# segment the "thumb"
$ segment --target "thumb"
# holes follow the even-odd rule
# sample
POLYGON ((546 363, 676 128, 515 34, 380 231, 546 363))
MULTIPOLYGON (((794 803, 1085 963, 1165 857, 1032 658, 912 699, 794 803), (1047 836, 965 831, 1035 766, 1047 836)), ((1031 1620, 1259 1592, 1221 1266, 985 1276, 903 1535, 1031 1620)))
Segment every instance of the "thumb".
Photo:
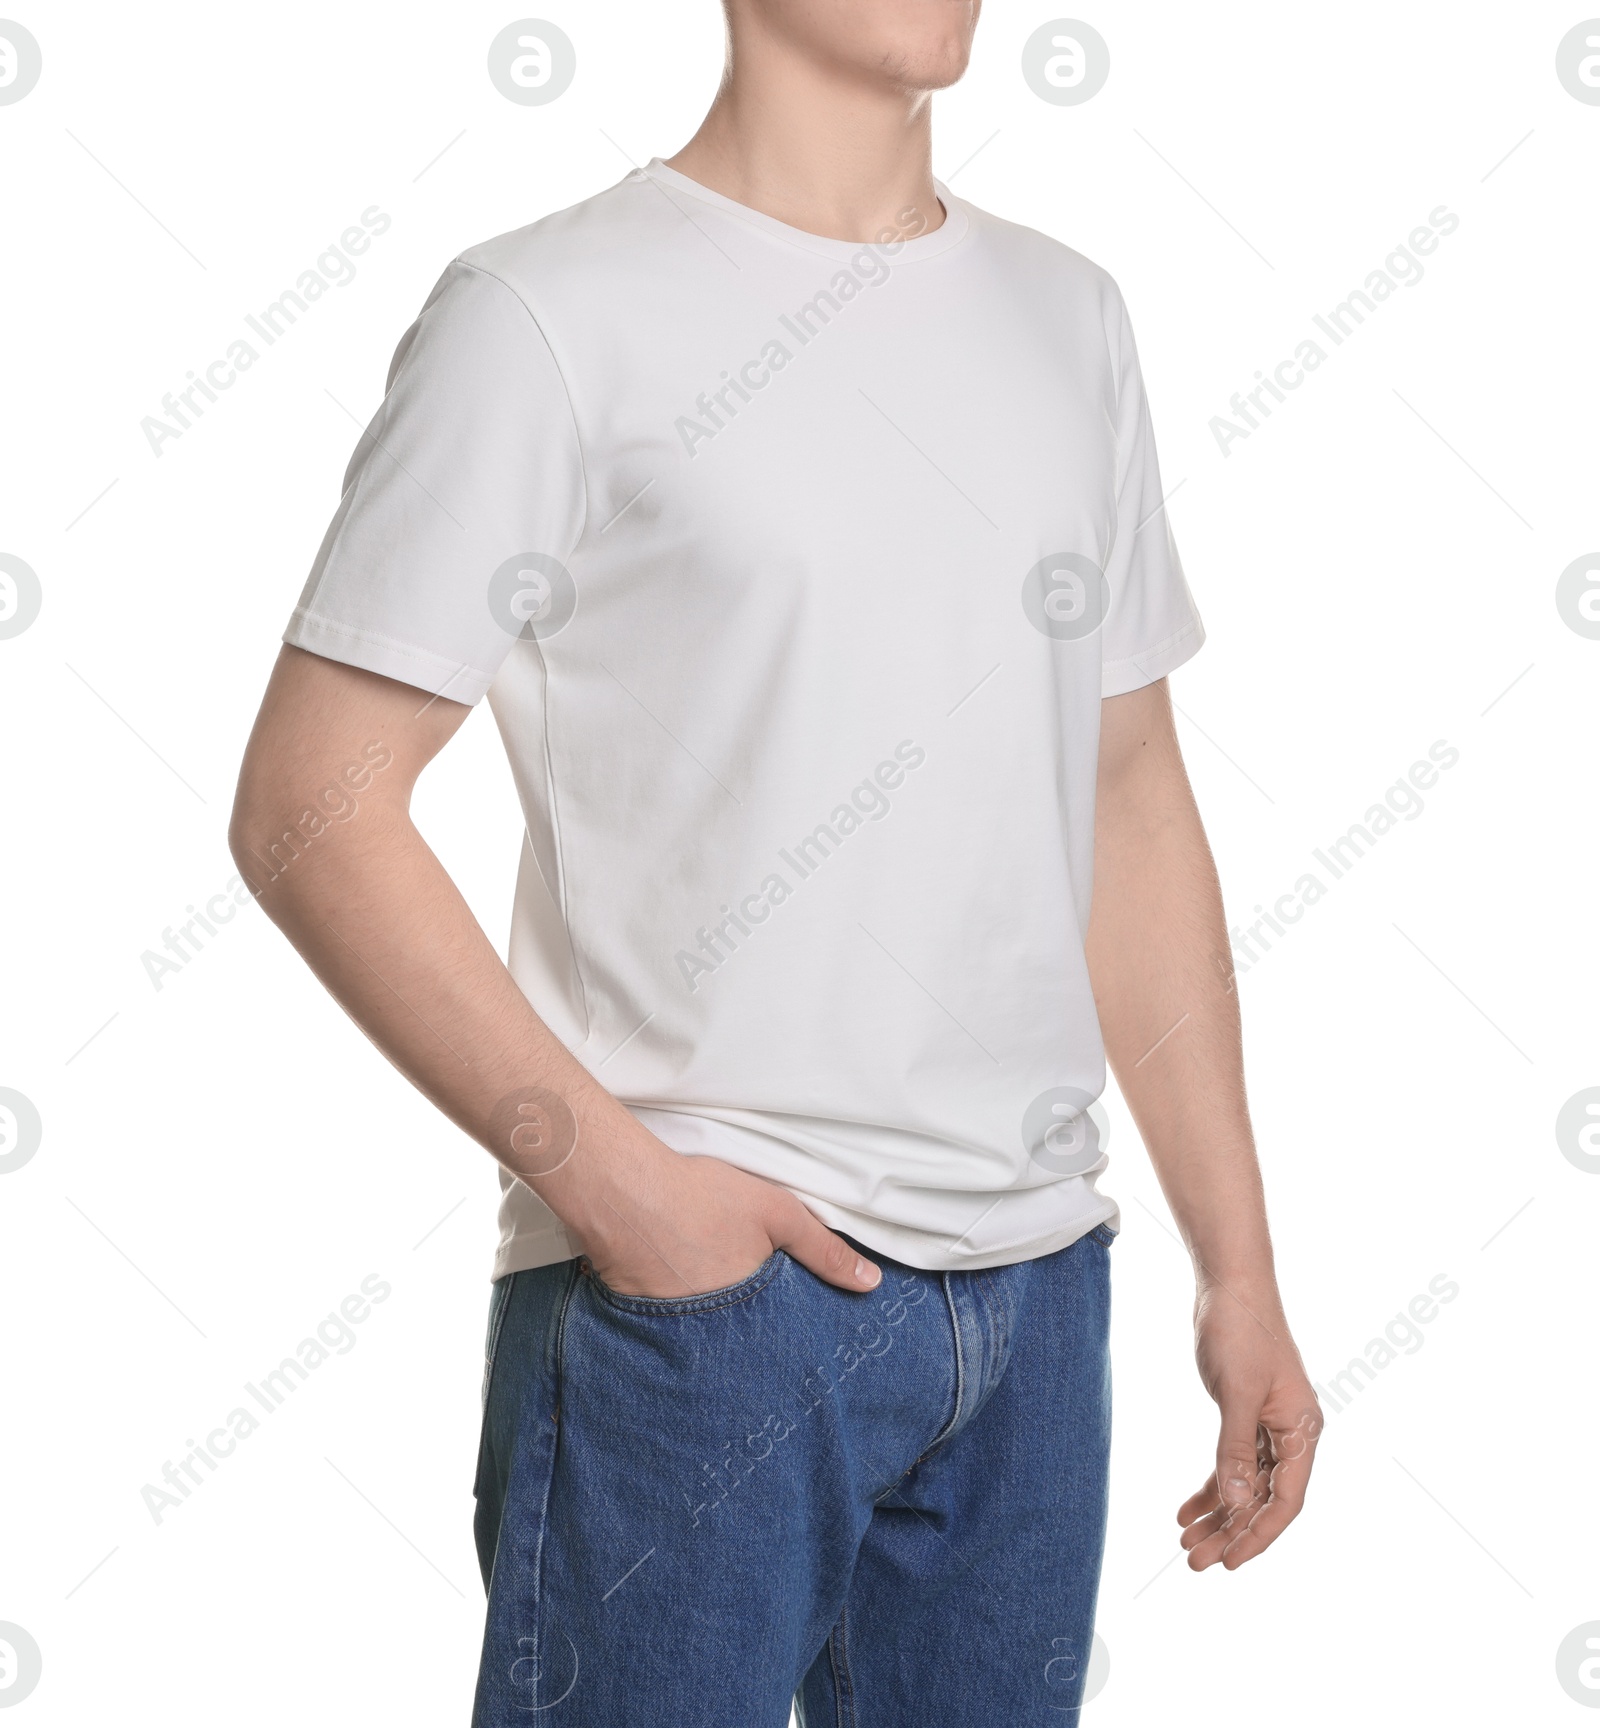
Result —
POLYGON ((821 1279, 842 1289, 859 1292, 875 1288, 882 1281, 881 1269, 860 1256, 853 1246, 821 1223, 803 1204, 796 1202, 792 1211, 786 1208, 770 1228, 769 1235, 774 1247, 781 1248, 821 1279))
POLYGON ((1217 1453, 1216 1476, 1218 1498, 1223 1507, 1231 1511, 1246 1505, 1254 1498, 1259 1467, 1257 1449, 1259 1400, 1236 1392, 1224 1392, 1219 1401, 1221 1409, 1221 1429, 1217 1453))

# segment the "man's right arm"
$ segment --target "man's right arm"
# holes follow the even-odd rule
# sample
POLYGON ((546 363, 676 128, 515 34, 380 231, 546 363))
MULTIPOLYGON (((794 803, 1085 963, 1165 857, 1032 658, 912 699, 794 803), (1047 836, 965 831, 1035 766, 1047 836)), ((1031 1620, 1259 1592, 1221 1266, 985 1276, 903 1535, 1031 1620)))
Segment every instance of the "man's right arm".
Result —
POLYGON ((842 1289, 871 1289, 879 1274, 785 1190, 709 1157, 685 1157, 666 1147, 596 1080, 534 1013, 448 875, 411 820, 410 797, 419 774, 461 726, 470 708, 392 680, 286 646, 274 670, 244 760, 229 834, 234 858, 259 903, 368 1037, 419 1090, 545 1200, 607 1283, 627 1293, 672 1297, 738 1282, 778 1246, 842 1289), (553 1093, 570 1112, 577 1136, 551 1153, 548 1135, 518 1133, 515 1099, 553 1093))

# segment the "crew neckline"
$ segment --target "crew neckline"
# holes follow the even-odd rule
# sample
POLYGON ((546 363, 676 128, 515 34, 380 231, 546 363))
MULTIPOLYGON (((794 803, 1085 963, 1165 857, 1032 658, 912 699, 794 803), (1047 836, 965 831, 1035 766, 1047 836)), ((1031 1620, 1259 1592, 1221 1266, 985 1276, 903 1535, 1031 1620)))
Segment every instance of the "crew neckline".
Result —
MULTIPOLYGON (((865 247, 881 247, 889 243, 872 240, 853 241, 818 235, 791 225, 707 187, 655 157, 638 173, 720 210, 791 245, 843 261, 855 257, 865 247)), ((946 252, 966 239, 970 226, 967 207, 937 178, 933 183, 946 217, 936 230, 904 240, 890 256, 896 264, 915 262, 946 252)))

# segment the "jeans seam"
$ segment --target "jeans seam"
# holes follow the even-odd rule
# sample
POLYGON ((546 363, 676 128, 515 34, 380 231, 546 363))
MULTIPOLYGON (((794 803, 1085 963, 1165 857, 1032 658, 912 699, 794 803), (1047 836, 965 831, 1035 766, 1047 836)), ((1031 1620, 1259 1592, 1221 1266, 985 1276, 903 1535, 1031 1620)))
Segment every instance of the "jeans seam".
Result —
POLYGON ((993 1341, 993 1360, 991 1367, 997 1369, 1007 1358, 1009 1343, 1006 1307, 996 1282, 988 1271, 978 1272, 979 1286, 991 1324, 993 1341))
POLYGON ((505 1323, 506 1313, 515 1290, 518 1273, 510 1273, 507 1278, 504 1289, 496 1293, 498 1298, 487 1342, 482 1401, 486 1409, 492 1373, 502 1331, 505 1323))
POLYGON ((960 1318, 950 1285, 948 1274, 941 1274, 940 1279, 951 1321, 955 1372, 955 1392, 952 1411, 948 1421, 915 1462, 920 1462, 940 1446, 955 1430, 960 1419, 966 1383, 965 1364, 960 1318))
POLYGON ((474 1498, 478 1497, 484 1482, 484 1474, 489 1448, 489 1404, 500 1339, 519 1274, 511 1273, 503 1291, 496 1291, 497 1302, 487 1348, 481 1395, 480 1436, 473 1485, 474 1498))
POLYGON ((591 1269, 585 1272, 604 1301, 626 1312, 647 1316, 652 1315, 677 1317, 715 1311, 720 1308, 735 1306, 749 1300, 766 1288, 776 1277, 781 1268, 784 1250, 774 1251, 762 1265, 744 1279, 722 1290, 682 1299, 663 1299, 634 1296, 613 1290, 591 1269))
POLYGON ((850 1671, 848 1657, 848 1604, 843 1607, 830 1642, 830 1657, 834 1671, 836 1710, 836 1728, 854 1728, 856 1717, 854 1705, 853 1678, 850 1671))
POLYGON ((549 1466, 545 1476, 538 1520, 534 1567, 534 1657, 537 1674, 543 1671, 547 1628, 545 1562, 550 1508, 560 1456, 561 1440, 560 1408, 564 1393, 565 1332, 577 1283, 574 1263, 555 1323, 551 1345, 553 1352, 553 1380, 555 1409, 550 1413, 553 1429, 549 1466))

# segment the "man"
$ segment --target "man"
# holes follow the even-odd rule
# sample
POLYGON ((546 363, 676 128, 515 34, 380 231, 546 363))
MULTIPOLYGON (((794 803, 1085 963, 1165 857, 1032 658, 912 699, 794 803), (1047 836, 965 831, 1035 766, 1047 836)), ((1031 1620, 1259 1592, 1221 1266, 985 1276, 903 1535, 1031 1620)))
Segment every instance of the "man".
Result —
POLYGON ((1092 1633, 1106 1509, 1108 1262, 1116 1221, 1091 1106, 1109 1055, 1196 1264, 1198 1363, 1222 1416, 1214 1472, 1178 1513, 1193 1568, 1258 1556, 1300 1509, 1319 1416, 1280 1307, 1243 1090, 1237 1010, 1217 882, 1173 733, 1165 680, 1203 637, 1169 533, 1132 332, 1112 279, 1063 245, 975 210, 931 179, 929 96, 965 69, 977 0, 728 0, 730 69, 702 129, 677 157, 453 262, 407 335, 288 634, 243 766, 234 853, 269 913, 382 1052, 503 1167, 476 1528, 490 1600, 474 1722, 777 1728, 795 1696, 804 1721, 925 1727, 1076 1720, 1092 1633), (486 692, 503 734, 527 822, 507 969, 408 817, 410 787, 486 692))

